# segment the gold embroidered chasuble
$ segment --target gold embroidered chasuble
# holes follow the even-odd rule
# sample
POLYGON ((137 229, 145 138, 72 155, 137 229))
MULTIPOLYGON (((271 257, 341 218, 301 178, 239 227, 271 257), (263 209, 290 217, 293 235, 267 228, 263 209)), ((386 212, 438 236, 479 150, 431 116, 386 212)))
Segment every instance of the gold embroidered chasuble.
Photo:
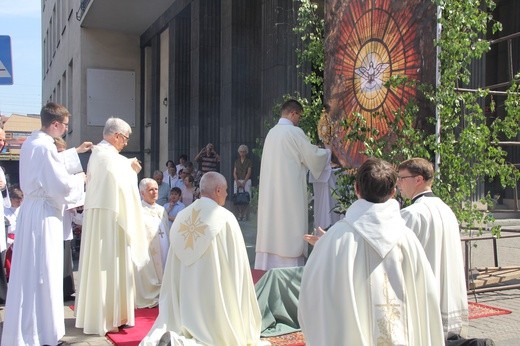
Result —
POLYGON ((337 222, 317 243, 304 269, 299 299, 298 319, 308 345, 443 345, 444 341, 439 304, 439 292, 433 288, 435 279, 423 250, 415 235, 405 226, 404 221, 400 216, 398 203, 393 199, 383 203, 371 203, 361 199, 357 201, 347 210, 345 218, 337 222))
POLYGON ((208 198, 202 197, 180 212, 176 218, 170 231, 171 246, 166 265, 159 301, 159 316, 146 338, 142 341, 140 345, 156 345, 161 336, 168 331, 180 338, 184 337, 205 345, 256 345, 260 339, 261 318, 253 283, 244 241, 238 222, 232 213, 208 198))

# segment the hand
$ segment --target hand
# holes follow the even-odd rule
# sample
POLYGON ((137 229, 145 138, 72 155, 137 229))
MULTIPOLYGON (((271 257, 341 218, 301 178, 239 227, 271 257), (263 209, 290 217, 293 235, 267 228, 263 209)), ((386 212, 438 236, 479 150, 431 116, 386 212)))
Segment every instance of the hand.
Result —
POLYGON ((6 182, 1 180, 0 181, 0 190, 1 190, 3 191, 6 187, 6 182))
POLYGON ((312 233, 314 234, 307 234, 303 236, 304 240, 309 243, 309 244, 314 246, 315 244, 319 239, 322 236, 327 232, 320 227, 319 227, 312 233))
POLYGON ((76 148, 77 153, 83 153, 88 151, 92 149, 93 145, 93 143, 91 142, 83 142, 81 145, 76 148))
POLYGON ((74 175, 80 178, 79 179, 83 180, 83 182, 86 182, 87 178, 86 174, 83 172, 81 172, 74 175))
POLYGON ((141 171, 142 167, 139 160, 137 158, 133 158, 131 164, 132 169, 137 173, 139 173, 141 171))

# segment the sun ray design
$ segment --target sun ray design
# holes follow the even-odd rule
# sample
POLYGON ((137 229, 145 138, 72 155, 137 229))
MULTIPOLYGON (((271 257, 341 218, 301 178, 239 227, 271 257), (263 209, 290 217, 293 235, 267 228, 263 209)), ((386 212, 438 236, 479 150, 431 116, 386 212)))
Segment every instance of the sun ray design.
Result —
POLYGON ((185 221, 180 224, 180 228, 178 232, 184 237, 185 241, 185 249, 188 248, 194 249, 194 244, 198 238, 205 235, 205 232, 208 226, 200 221, 199 215, 201 210, 198 210, 194 208, 191 215, 185 221))
POLYGON ((336 155, 344 166, 359 166, 365 159, 360 153, 364 148, 362 143, 345 141, 341 135, 348 132, 353 113, 360 113, 371 126, 378 128, 380 137, 387 135, 388 127, 383 121, 372 121, 372 112, 385 113, 389 118, 417 94, 417 90, 407 87, 387 87, 386 83, 394 76, 402 76, 412 80, 419 80, 423 66, 422 50, 424 46, 425 39, 418 34, 419 21, 431 15, 430 9, 424 6, 422 0, 408 0, 403 3, 387 0, 346 0, 338 7, 333 16, 335 28, 331 30, 331 36, 327 38, 327 50, 331 56, 325 78, 329 86, 327 91, 331 106, 330 118, 332 122, 338 124, 345 120, 348 128, 336 128, 335 142, 331 144, 336 155))

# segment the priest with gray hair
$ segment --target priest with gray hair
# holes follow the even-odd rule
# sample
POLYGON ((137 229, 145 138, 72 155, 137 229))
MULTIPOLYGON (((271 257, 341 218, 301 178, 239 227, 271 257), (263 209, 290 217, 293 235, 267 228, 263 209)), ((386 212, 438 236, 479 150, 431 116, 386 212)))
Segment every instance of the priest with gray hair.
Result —
POLYGON ((139 190, 142 198, 141 202, 144 227, 142 231, 146 236, 150 261, 141 268, 135 267, 136 303, 137 308, 148 308, 156 306, 158 302, 164 267, 163 258, 166 259, 169 243, 168 237, 169 231, 168 227, 169 223, 164 207, 156 203, 158 196, 158 184, 155 179, 145 178, 139 182, 139 190))
POLYGON ((118 118, 108 118, 103 131, 103 140, 93 148, 87 170, 87 178, 79 269, 79 288, 76 300, 76 327, 83 328, 85 334, 98 334, 102 336, 111 331, 118 331, 119 327, 132 327, 135 323, 134 308, 135 302, 134 265, 140 268, 149 260, 146 237, 143 231, 144 225, 137 183, 137 173, 142 169, 137 158, 127 158, 118 153, 126 147, 132 131, 128 123, 118 118))

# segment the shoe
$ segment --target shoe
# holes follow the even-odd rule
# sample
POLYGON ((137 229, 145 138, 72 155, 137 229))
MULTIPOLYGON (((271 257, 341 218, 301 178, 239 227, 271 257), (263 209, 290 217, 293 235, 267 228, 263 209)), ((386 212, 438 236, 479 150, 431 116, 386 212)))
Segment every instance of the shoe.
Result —
POLYGON ((126 324, 122 324, 124 325, 121 325, 117 328, 122 329, 126 329, 133 328, 134 326, 126 324))

